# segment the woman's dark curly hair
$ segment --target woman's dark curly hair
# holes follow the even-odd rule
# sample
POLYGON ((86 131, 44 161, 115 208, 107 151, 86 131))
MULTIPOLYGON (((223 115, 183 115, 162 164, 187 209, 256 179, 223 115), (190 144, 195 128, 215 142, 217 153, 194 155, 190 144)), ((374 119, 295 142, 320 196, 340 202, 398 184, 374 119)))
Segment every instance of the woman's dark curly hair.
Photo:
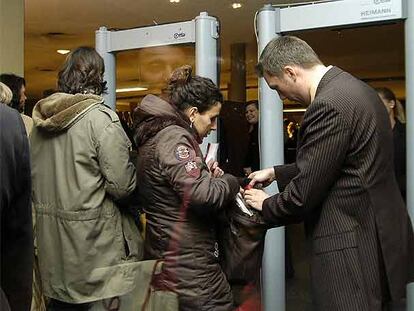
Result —
POLYGON ((11 107, 22 112, 20 106, 20 93, 22 86, 26 86, 26 82, 24 78, 16 75, 14 74, 1 74, 0 77, 0 81, 8 86, 12 92, 13 96, 11 101, 10 104, 11 107))
POLYGON ((174 70, 168 82, 166 93, 167 99, 171 104, 178 108, 178 110, 183 111, 191 107, 197 107, 199 112, 202 113, 210 109, 210 108, 218 103, 222 103, 223 97, 218 87, 213 82, 211 79, 198 76, 192 76, 192 67, 188 65, 185 65, 174 70))
POLYGON ((58 91, 71 94, 82 93, 92 93, 98 95, 100 95, 106 91, 106 82, 103 81, 104 67, 104 62, 101 56, 96 52, 94 48, 88 47, 79 47, 70 53, 58 74, 58 91))

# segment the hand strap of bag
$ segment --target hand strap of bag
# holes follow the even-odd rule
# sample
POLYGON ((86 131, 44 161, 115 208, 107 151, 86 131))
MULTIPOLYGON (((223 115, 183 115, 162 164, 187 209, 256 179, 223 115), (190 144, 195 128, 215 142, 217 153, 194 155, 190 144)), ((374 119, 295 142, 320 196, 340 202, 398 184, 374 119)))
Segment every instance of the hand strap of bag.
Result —
POLYGON ((154 263, 153 269, 151 275, 151 280, 148 286, 146 296, 143 304, 141 310, 142 311, 146 310, 151 294, 151 290, 152 286, 151 287, 152 280, 155 274, 157 267, 159 263, 162 263, 162 260, 156 260, 155 265, 154 263))

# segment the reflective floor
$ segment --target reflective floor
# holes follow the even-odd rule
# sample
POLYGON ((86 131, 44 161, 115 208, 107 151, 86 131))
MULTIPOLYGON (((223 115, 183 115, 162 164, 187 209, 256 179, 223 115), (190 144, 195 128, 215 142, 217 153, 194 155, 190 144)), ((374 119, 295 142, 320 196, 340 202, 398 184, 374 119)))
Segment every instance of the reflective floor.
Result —
POLYGON ((303 224, 293 225, 289 226, 288 231, 291 246, 293 261, 293 265, 295 272, 295 274, 293 278, 287 280, 286 285, 286 311, 308 311, 312 310, 309 283, 309 266, 307 258, 303 224))

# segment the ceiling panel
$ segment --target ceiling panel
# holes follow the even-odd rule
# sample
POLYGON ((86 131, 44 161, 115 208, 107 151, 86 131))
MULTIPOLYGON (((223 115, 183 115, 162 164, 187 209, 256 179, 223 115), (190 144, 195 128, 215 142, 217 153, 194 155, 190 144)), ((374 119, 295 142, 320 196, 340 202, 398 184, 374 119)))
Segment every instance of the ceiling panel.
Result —
MULTIPOLYGON (((172 4, 167 0, 74 0, 70 1, 52 0, 26 0, 25 19, 25 74, 28 84, 27 88, 29 97, 40 98, 44 90, 55 87, 57 72, 66 57, 56 53, 56 49, 71 49, 83 45, 94 46, 95 31, 101 26, 120 29, 187 20, 191 20, 203 10, 218 17, 221 23, 221 44, 222 50, 221 69, 221 86, 225 88, 230 78, 230 44, 242 42, 246 43, 247 84, 252 87, 258 83, 253 69, 257 59, 257 48, 253 27, 254 13, 269 1, 253 0, 241 1, 244 7, 236 10, 231 8, 232 1, 220 0, 182 0, 177 4, 172 4)), ((374 84, 389 85, 393 87, 399 97, 404 97, 404 26, 400 23, 391 25, 351 29, 309 31, 296 34, 311 44, 326 64, 335 64, 362 78, 370 79, 374 84)), ((117 78, 119 86, 128 86, 133 84, 149 83, 142 78, 148 73, 156 76, 157 83, 151 81, 154 89, 160 89, 168 70, 159 63, 168 62, 168 66, 181 64, 184 60, 194 63, 192 48, 186 47, 172 51, 153 50, 122 53, 118 56, 117 78)), ((302 1, 274 1, 273 4, 301 2, 302 1)), ((120 97, 131 97, 124 94, 120 97)))

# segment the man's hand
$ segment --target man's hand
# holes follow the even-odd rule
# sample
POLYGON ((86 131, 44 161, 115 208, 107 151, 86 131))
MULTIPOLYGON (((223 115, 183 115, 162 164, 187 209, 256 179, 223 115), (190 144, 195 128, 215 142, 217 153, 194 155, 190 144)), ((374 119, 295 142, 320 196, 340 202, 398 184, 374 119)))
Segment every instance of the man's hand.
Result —
POLYGON ((248 178, 251 179, 249 185, 253 186, 257 183, 263 183, 264 188, 265 187, 275 180, 275 175, 273 167, 254 172, 249 175, 248 178))
POLYGON ((253 208, 257 210, 262 211, 262 209, 263 201, 269 197, 269 195, 262 190, 255 189, 251 189, 249 190, 245 190, 244 193, 244 198, 247 204, 248 204, 253 208))

